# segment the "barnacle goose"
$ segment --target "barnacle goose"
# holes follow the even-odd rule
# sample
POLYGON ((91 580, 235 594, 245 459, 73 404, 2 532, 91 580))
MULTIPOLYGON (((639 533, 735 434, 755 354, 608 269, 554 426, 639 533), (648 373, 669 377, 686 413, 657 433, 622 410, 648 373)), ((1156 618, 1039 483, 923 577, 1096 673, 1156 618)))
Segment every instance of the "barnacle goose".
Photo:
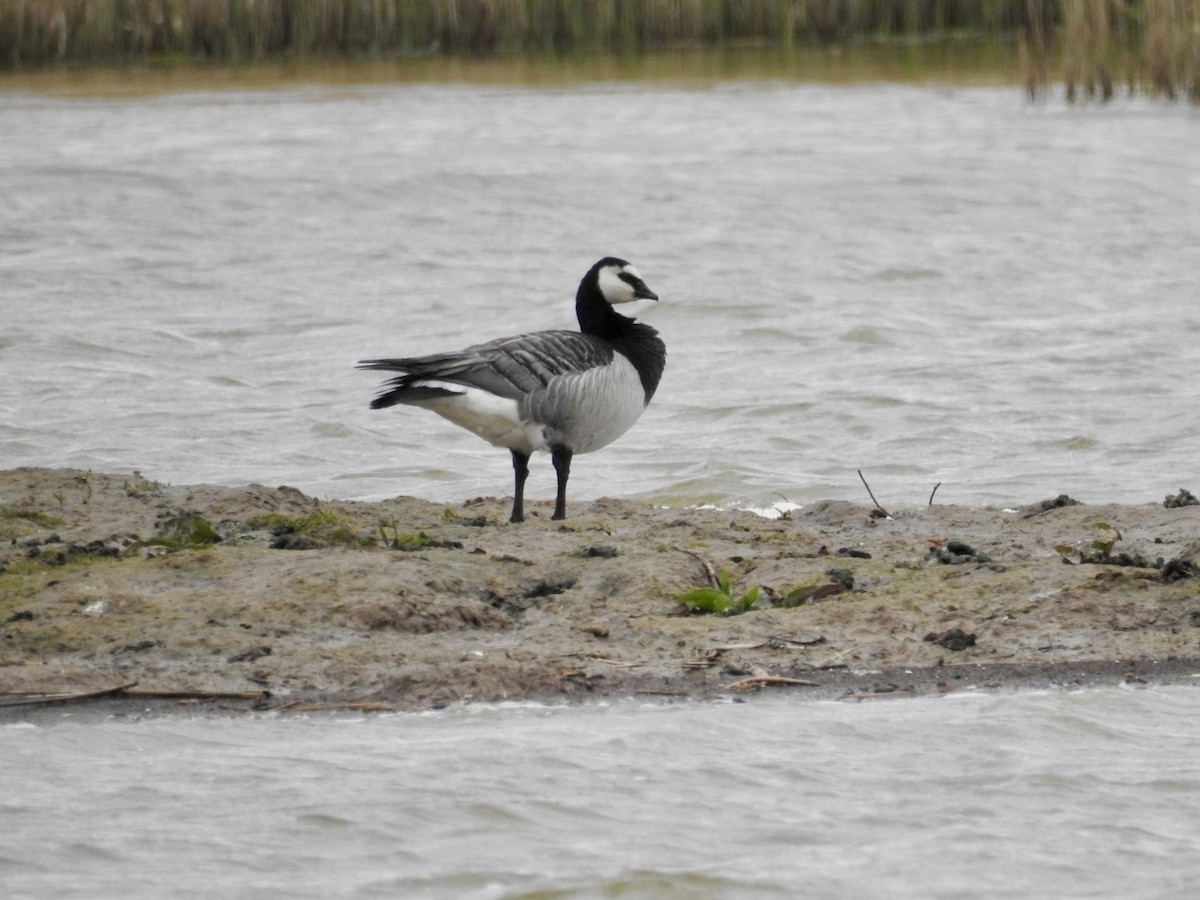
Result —
POLYGON ((608 256, 594 264, 581 281, 575 299, 580 331, 552 330, 499 339, 457 351, 412 358, 365 360, 358 367, 401 373, 387 381, 370 405, 373 410, 404 404, 427 408, 495 445, 509 448, 516 478, 510 522, 524 521, 523 497, 529 459, 534 451, 550 451, 558 479, 553 520, 565 519, 565 494, 573 454, 599 450, 623 434, 639 417, 654 395, 665 367, 666 349, 655 329, 616 312, 612 305, 641 299, 658 300, 633 265, 624 260, 608 256))

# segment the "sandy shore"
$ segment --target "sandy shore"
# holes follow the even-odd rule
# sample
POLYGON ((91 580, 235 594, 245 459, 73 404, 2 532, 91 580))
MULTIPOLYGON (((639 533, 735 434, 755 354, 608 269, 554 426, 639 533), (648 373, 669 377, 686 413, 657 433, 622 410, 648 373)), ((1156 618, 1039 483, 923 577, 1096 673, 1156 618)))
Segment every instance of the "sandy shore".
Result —
POLYGON ((112 713, 339 707, 417 709, 470 701, 743 696, 763 691, 860 700, 954 690, 1200 681, 1200 586, 1192 560, 1200 555, 1200 507, 1034 504, 1018 511, 934 505, 878 518, 870 505, 825 501, 774 521, 738 511, 671 510, 619 499, 573 503, 566 522, 549 521, 550 505, 532 503, 526 524, 507 525, 508 500, 491 498, 452 507, 404 497, 382 502, 319 502, 288 487, 169 486, 129 475, 20 468, 0 473, 0 718, 49 716, 45 702, 109 691, 99 709, 112 713), (730 616, 687 614, 675 598, 709 583, 709 570, 729 572, 735 599, 757 585, 764 608, 730 616))

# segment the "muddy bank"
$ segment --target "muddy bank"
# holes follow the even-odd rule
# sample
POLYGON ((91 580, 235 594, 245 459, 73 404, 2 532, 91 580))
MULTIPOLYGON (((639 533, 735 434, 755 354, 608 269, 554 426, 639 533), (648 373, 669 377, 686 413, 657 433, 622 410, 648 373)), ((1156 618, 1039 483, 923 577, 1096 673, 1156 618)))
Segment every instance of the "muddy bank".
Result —
POLYGON ((412 710, 466 701, 616 697, 726 697, 764 691, 858 699, 980 688, 1200 681, 1200 586, 1192 560, 1200 547, 1200 507, 1036 504, 1014 511, 936 505, 875 518, 870 505, 826 501, 774 521, 736 511, 672 510, 621 500, 573 503, 566 522, 551 522, 549 505, 532 503, 526 524, 507 525, 507 499, 482 499, 451 507, 406 497, 380 502, 318 502, 289 487, 170 486, 140 476, 22 468, 0 473, 0 700, 3 718, 40 715, 30 701, 127 687, 105 702, 114 710, 306 709, 329 704, 412 710), (710 572, 727 572, 734 602, 758 587, 758 608, 733 616, 688 614, 675 598, 710 584, 710 572))

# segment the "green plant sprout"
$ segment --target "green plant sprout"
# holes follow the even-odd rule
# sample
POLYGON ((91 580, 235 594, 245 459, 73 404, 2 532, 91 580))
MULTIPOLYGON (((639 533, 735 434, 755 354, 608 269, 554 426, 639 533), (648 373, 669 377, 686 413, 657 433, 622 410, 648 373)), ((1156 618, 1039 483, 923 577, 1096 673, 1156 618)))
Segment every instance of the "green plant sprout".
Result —
POLYGON ((1095 524, 1095 528, 1105 531, 1109 535, 1108 540, 1094 539, 1091 544, 1092 548, 1099 552, 1104 559, 1110 558, 1115 544, 1122 539, 1121 533, 1113 526, 1105 522, 1100 522, 1095 524))
POLYGON ((695 613, 726 615, 736 615, 758 608, 759 594, 759 586, 753 586, 738 599, 733 598, 730 573, 722 569, 717 575, 718 586, 695 589, 675 598, 676 602, 695 613))

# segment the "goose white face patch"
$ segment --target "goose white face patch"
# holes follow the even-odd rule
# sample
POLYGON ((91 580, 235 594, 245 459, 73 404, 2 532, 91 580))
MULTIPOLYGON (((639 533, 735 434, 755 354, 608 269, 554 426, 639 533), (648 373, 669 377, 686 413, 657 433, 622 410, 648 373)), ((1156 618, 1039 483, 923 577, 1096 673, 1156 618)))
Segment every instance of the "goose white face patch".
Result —
POLYGON ((619 276, 623 272, 627 273, 640 281, 642 277, 632 265, 620 266, 606 266, 598 272, 598 286, 605 299, 611 304, 630 302, 637 299, 633 286, 619 276))

